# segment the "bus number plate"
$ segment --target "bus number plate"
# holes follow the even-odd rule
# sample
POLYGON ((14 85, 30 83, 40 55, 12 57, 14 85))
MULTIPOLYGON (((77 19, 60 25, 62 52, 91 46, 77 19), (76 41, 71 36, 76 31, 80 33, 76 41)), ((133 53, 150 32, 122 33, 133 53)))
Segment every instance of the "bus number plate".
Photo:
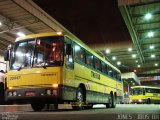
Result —
POLYGON ((35 96, 35 92, 31 91, 27 92, 24 94, 27 96, 35 96))

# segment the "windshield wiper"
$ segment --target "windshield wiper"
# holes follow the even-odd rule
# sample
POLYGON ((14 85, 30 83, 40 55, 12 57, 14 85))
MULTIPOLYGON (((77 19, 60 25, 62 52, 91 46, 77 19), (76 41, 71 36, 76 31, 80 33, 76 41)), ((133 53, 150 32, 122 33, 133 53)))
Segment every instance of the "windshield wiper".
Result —
POLYGON ((25 64, 23 62, 20 67, 19 65, 19 68, 16 70, 20 71, 21 70, 23 65, 25 64))
POLYGON ((46 61, 44 61, 44 62, 40 64, 44 69, 48 68, 46 66, 46 61))

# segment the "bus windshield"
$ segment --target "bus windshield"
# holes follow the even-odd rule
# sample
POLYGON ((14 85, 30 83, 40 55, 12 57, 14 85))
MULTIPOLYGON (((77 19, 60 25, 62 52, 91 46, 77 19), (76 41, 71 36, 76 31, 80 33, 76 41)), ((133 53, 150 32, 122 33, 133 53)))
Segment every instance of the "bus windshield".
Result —
POLYGON ((143 95, 143 89, 141 88, 133 88, 135 89, 131 89, 131 95, 143 95))
POLYGON ((51 36, 49 37, 43 37, 31 39, 29 39, 22 41, 16 43, 15 46, 14 50, 12 54, 11 63, 11 69, 18 69, 30 67, 34 67, 51 66, 59 66, 63 65, 63 51, 64 46, 63 37, 57 36, 51 36))

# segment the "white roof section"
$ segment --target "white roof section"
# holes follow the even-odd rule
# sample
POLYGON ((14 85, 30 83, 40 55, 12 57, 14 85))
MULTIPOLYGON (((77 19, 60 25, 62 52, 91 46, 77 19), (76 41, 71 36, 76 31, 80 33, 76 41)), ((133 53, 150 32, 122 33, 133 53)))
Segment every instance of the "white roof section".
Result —
POLYGON ((134 72, 128 72, 126 73, 122 73, 121 76, 122 80, 126 80, 125 81, 130 83, 132 82, 135 82, 140 85, 140 81, 137 76, 134 72))

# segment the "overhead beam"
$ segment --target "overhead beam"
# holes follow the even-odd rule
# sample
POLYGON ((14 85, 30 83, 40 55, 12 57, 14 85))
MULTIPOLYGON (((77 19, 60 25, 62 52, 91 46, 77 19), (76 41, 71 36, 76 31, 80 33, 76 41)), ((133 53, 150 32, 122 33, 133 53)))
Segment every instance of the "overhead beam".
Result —
POLYGON ((160 30, 159 26, 158 28, 154 28, 146 29, 138 30, 137 29, 138 33, 143 33, 152 31, 153 32, 159 32, 160 30))
POLYGON ((53 31, 58 32, 63 32, 63 33, 71 36, 72 37, 78 39, 76 40, 81 40, 74 35, 68 30, 57 21, 52 17, 49 15, 37 5, 31 0, 12 0, 13 2, 25 10, 29 13, 37 18, 47 26, 53 30, 53 31))
POLYGON ((152 21, 140 23, 133 24, 136 26, 146 25, 159 24, 160 22, 160 20, 156 20, 158 21, 152 21))
POLYGON ((141 48, 139 43, 137 34, 136 33, 135 29, 133 25, 133 23, 131 19, 131 17, 127 8, 127 6, 120 6, 119 9, 127 26, 132 39, 134 45, 136 50, 137 50, 137 53, 140 58, 141 63, 144 63, 145 61, 144 56, 143 56, 141 48))
POLYGON ((160 1, 158 0, 118 0, 118 5, 120 6, 124 6, 129 5, 134 6, 137 5, 135 6, 148 4, 150 3, 150 4, 160 1))
MULTIPOLYGON (((143 16, 147 13, 142 13, 140 14, 131 14, 133 18, 134 17, 145 17, 143 16)), ((160 11, 156 11, 152 12, 152 15, 159 15, 160 13, 160 11)))

